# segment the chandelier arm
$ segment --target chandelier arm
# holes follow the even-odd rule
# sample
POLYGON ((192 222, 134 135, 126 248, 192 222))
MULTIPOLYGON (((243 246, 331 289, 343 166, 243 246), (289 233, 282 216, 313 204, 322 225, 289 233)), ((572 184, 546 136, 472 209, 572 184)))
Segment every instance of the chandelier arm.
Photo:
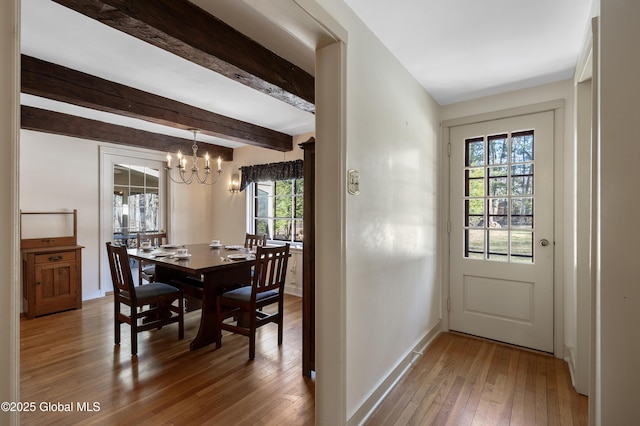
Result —
POLYGON ((185 176, 186 172, 183 168, 180 172, 181 179, 187 184, 191 184, 193 180, 194 175, 194 171, 192 169, 191 172, 188 179, 185 179, 185 176))
POLYGON ((177 166, 179 179, 172 177, 172 169, 170 165, 171 157, 168 153, 167 158, 167 165, 165 168, 167 176, 172 182, 180 184, 191 184, 195 179, 199 184, 208 185, 214 185, 219 179, 222 172, 220 165, 220 157, 218 157, 218 164, 217 177, 212 182, 208 182, 211 174, 211 168, 209 164, 209 159, 208 152, 205 157, 204 178, 202 178, 199 172, 197 152, 198 151, 197 140, 197 129, 190 129, 193 133, 192 158, 192 163, 189 176, 190 177, 186 178, 186 162, 179 154, 178 159, 178 164, 177 166))
POLYGON ((217 171, 218 176, 211 182, 207 182, 209 177, 211 174, 210 173, 206 173, 204 179, 201 179, 199 174, 196 175, 197 179, 200 184, 207 185, 212 185, 216 183, 219 179, 222 171, 220 170, 217 171))

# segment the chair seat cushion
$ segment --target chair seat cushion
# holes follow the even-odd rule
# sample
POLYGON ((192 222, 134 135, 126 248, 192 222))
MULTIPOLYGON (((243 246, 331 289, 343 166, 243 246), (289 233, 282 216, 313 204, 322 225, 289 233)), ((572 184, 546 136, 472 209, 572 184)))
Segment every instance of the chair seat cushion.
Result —
POLYGON ((174 293, 179 291, 176 287, 163 283, 158 283, 156 282, 135 287, 136 295, 138 299, 142 299, 151 298, 163 295, 174 293))
POLYGON ((146 274, 147 275, 155 275, 155 264, 150 264, 152 265, 143 266, 142 269, 142 273, 146 274))
MULTIPOLYGON (((226 298, 244 301, 249 301, 251 296, 252 286, 239 287, 240 288, 223 293, 222 296, 226 298)), ((260 300, 271 297, 278 296, 278 291, 270 290, 265 292, 257 294, 256 300, 260 300)))

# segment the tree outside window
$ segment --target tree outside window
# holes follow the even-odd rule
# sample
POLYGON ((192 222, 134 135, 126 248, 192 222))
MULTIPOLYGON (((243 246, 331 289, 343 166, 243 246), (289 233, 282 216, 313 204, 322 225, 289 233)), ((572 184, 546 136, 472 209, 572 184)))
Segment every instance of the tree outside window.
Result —
POLYGON ((252 217, 252 222, 254 226, 254 233, 265 234, 269 240, 293 242, 303 242, 303 193, 304 187, 303 178, 287 180, 258 182, 253 184, 254 198, 252 217))
POLYGON ((122 235, 127 236, 139 232, 156 231, 160 229, 159 169, 123 164, 114 164, 113 211, 113 229, 114 235, 122 235))

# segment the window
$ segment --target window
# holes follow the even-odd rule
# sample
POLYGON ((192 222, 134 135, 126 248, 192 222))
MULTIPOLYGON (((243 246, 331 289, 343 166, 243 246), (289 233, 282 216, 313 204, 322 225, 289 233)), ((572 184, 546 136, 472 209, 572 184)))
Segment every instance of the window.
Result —
POLYGON ((251 184, 252 192, 252 198, 250 218, 253 233, 267 235, 267 240, 282 241, 294 243, 303 241, 303 178, 297 179, 255 182, 251 184))
POLYGON ((534 195, 534 131, 530 130, 466 139, 465 156, 465 234, 464 257, 471 258, 522 263, 533 263, 534 195))
POLYGON ((113 232, 115 237, 126 241, 132 239, 134 234, 139 232, 160 231, 161 225, 159 179, 159 169, 155 168, 118 163, 113 165, 113 232))

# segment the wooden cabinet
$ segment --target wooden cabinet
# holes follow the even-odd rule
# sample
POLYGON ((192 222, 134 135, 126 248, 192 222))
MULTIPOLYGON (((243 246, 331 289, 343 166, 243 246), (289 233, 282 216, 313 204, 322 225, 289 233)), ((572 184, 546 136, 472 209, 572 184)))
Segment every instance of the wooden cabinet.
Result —
POLYGON ((44 212, 32 213, 21 212, 21 237, 23 223, 22 219, 24 215, 73 215, 73 235, 49 238, 21 238, 21 253, 23 296, 23 310, 26 317, 31 318, 38 316, 82 307, 82 293, 81 252, 82 246, 77 245, 77 215, 75 209, 73 212, 53 213, 44 212))
POLYGON ((22 249, 23 298, 23 308, 25 316, 32 318, 42 315, 72 309, 81 308, 82 304, 81 259, 81 245, 43 248, 22 249))

